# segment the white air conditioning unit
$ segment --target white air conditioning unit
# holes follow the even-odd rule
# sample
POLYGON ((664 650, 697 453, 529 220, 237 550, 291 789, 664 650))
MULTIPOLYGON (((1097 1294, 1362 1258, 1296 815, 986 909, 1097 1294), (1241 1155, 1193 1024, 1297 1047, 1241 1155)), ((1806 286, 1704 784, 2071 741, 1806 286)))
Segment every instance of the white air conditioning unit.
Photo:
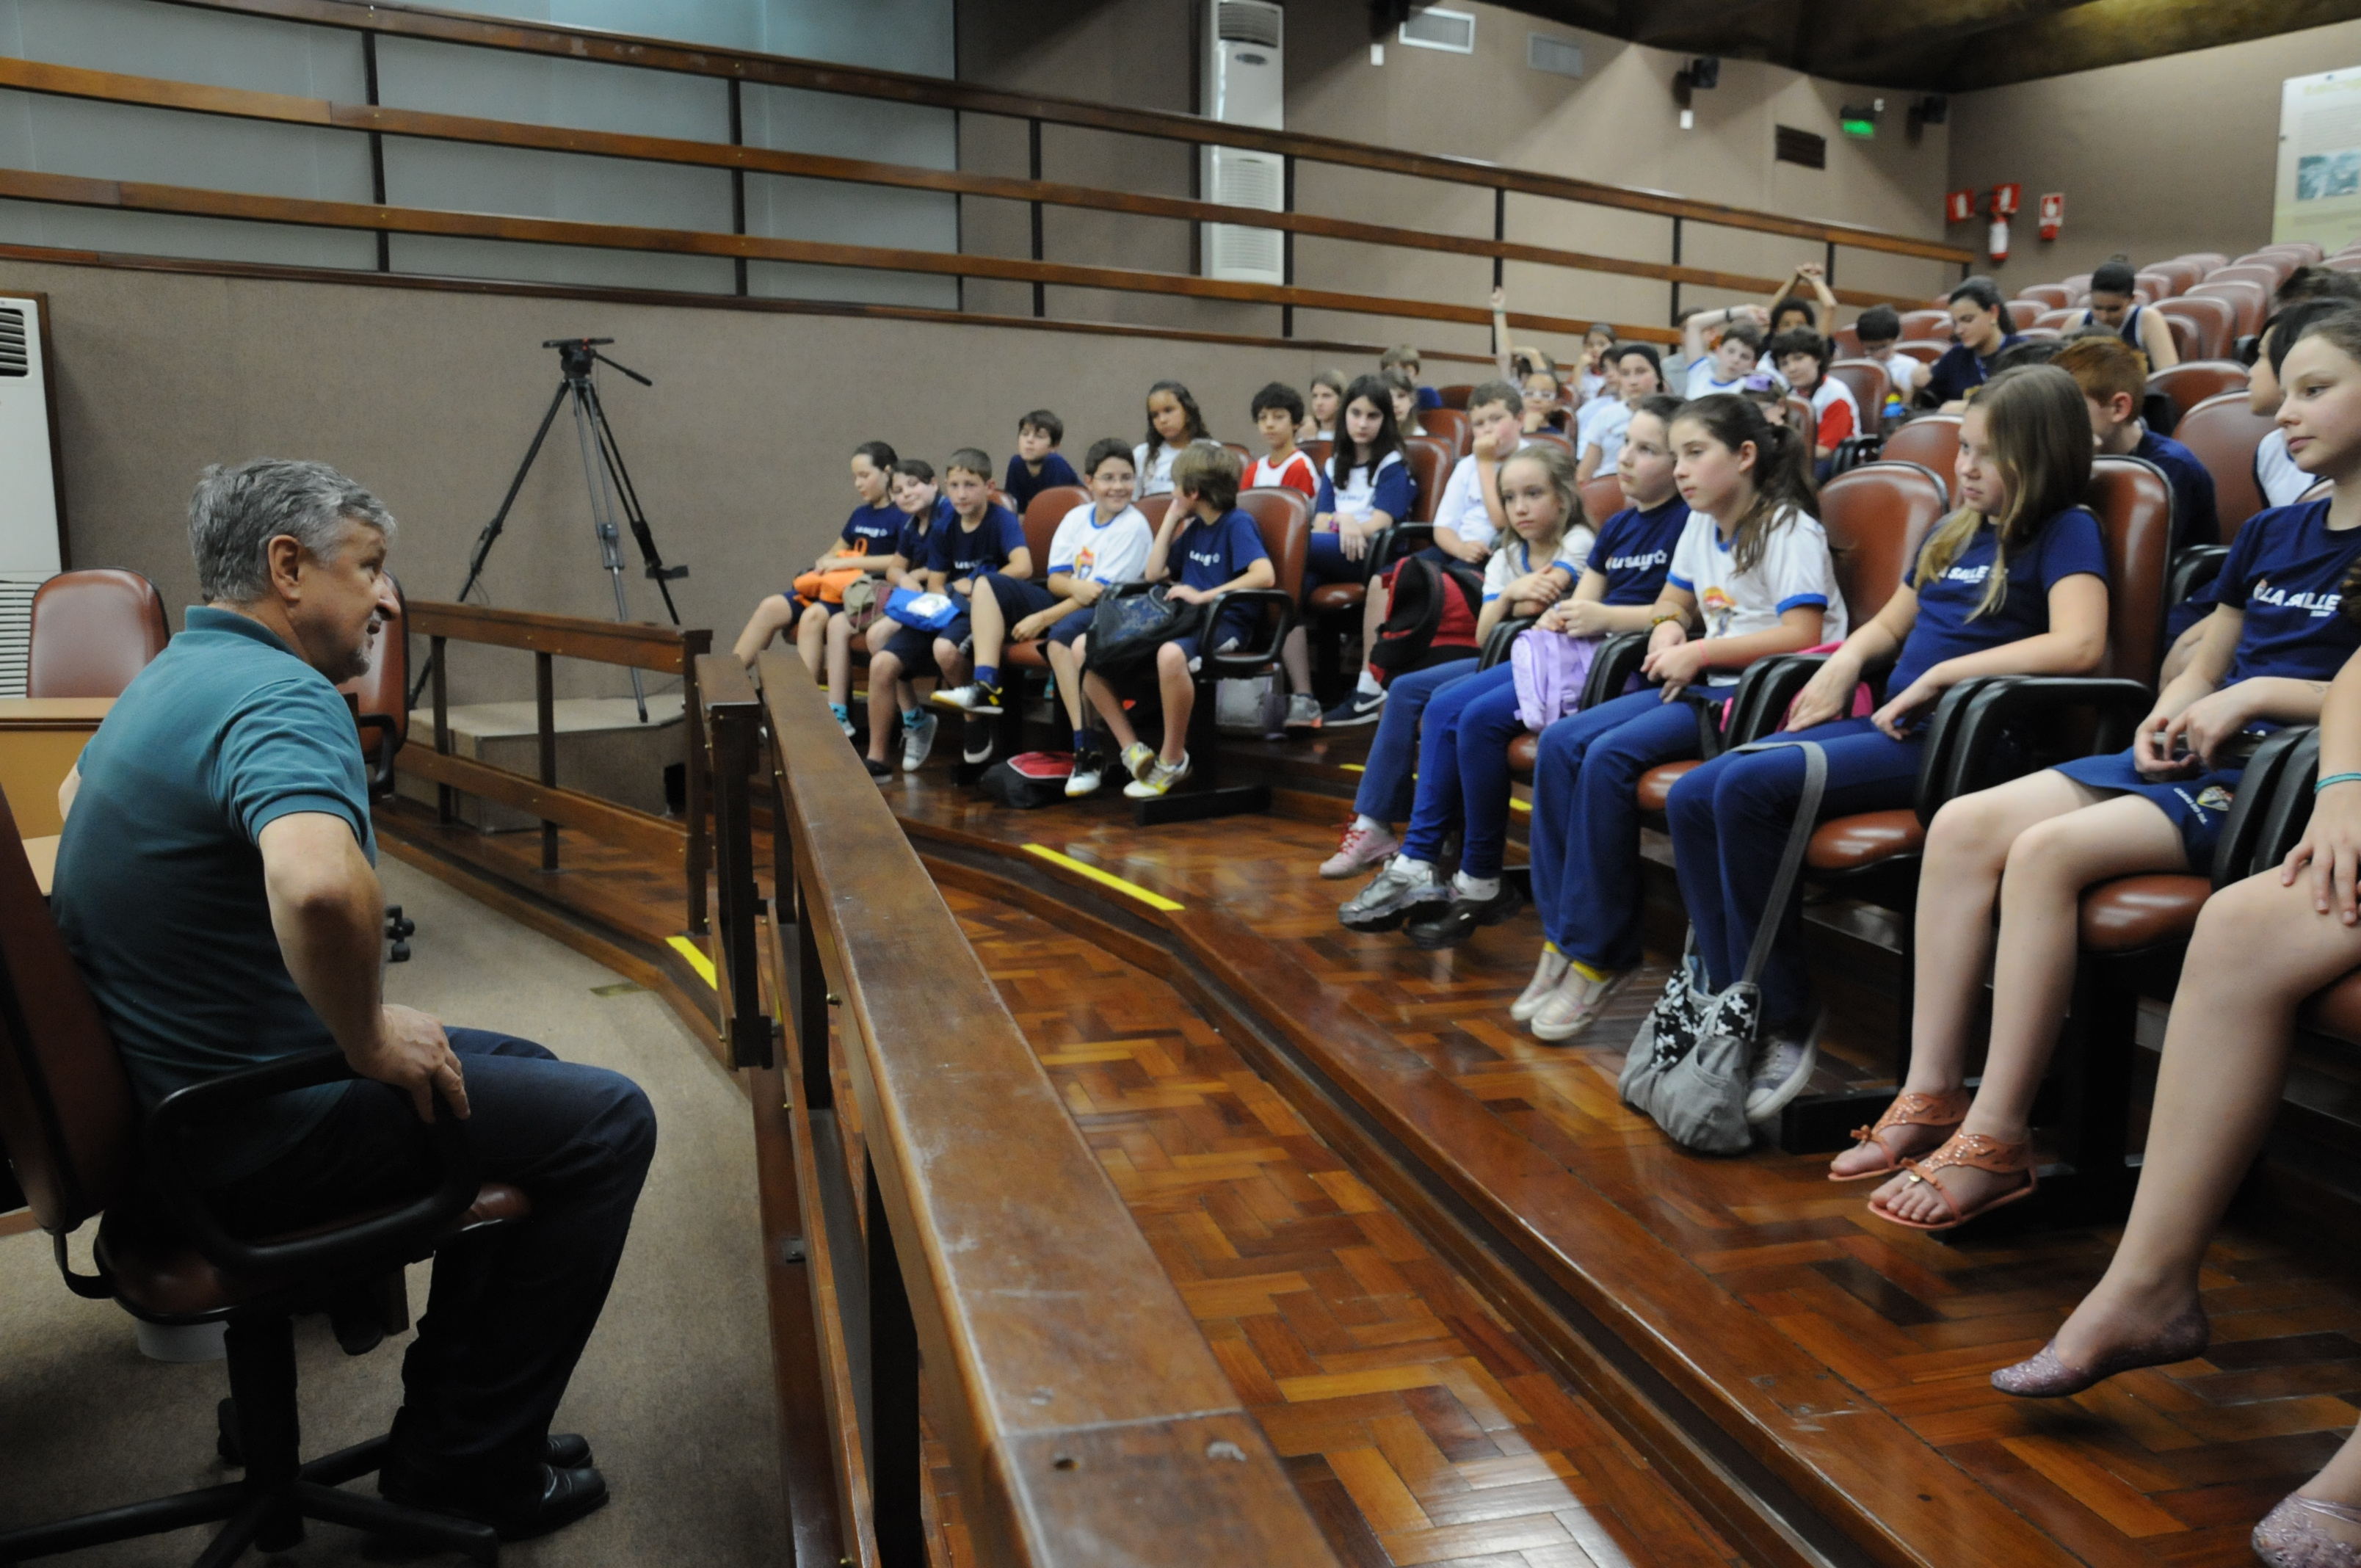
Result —
POLYGON ((23 696, 27 674, 31 599, 40 585, 62 569, 63 514, 60 483, 54 458, 55 401, 52 372, 48 355, 46 295, 0 292, 0 696, 23 696))
MULTIPOLYGON (((1207 51, 1200 114, 1224 123, 1270 130, 1283 129, 1283 9, 1269 0, 1208 0, 1207 51)), ((1285 160, 1280 155, 1224 147, 1201 148, 1201 191, 1205 201, 1276 212, 1284 208, 1285 160)), ((1202 225, 1202 273, 1210 279, 1278 284, 1285 282, 1284 242, 1281 231, 1210 223, 1202 225)))

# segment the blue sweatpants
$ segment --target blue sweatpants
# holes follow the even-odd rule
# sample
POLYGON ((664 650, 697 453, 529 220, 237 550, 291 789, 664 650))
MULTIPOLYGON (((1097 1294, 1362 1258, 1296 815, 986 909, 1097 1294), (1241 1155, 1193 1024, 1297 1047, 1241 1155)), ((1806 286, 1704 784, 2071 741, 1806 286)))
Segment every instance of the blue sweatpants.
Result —
POLYGON ((1661 690, 1652 688, 1620 696, 1556 721, 1542 732, 1536 762, 1530 843, 1533 892, 1546 937, 1564 955, 1596 969, 1618 971, 1636 967, 1642 959, 1638 780, 1651 767, 1698 754, 1697 714, 1688 700, 1663 701, 1661 690))
POLYGON ((1401 851, 1405 856, 1433 863, 1451 826, 1465 821, 1460 872, 1472 878, 1495 878, 1501 872, 1511 785, 1506 752, 1509 741, 1522 731, 1512 665, 1505 663, 1444 685, 1429 701, 1421 730, 1420 762, 1411 818, 1401 851))
POLYGON ((1420 720, 1431 699, 1444 686, 1474 673, 1477 661, 1471 657, 1395 676, 1388 685, 1386 701, 1355 800, 1356 812, 1389 826, 1410 817, 1413 805, 1413 769, 1418 765, 1420 720))
MULTIPOLYGON (((1763 915, 1802 791, 1806 762, 1798 748, 1782 747, 1766 752, 1727 752, 1682 777, 1671 792, 1668 806, 1679 883, 1710 984, 1717 992, 1740 980, 1763 915)), ((1816 740, 1827 753, 1828 773, 1820 819, 1908 806, 1914 800, 1924 740, 1918 736, 1896 741, 1878 731, 1867 718, 1855 717, 1770 739, 1816 740)), ((1761 978, 1764 1022, 1780 1027, 1806 1024, 1817 1011, 1817 1000, 1806 971, 1799 941, 1800 886, 1777 916, 1781 929, 1761 978)))

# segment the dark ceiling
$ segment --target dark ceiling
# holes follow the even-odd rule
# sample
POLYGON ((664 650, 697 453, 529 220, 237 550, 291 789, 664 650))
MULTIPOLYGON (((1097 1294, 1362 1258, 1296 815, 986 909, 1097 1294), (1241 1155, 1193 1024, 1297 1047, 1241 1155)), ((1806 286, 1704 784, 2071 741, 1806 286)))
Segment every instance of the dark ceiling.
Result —
POLYGON ((1915 90, 1960 92, 2251 39, 2361 17, 2361 0, 1504 0, 1516 11, 1661 48, 1731 58, 1765 60, 1839 82, 1915 90))

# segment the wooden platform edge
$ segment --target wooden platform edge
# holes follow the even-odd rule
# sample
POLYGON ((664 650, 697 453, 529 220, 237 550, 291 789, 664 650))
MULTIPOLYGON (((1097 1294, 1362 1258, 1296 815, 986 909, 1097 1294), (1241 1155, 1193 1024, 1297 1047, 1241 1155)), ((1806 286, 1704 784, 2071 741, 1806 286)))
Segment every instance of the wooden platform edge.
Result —
MULTIPOLYGON (((1434 1135, 1398 1116, 1380 1091, 1325 1065, 1319 1034, 1255 1003, 1260 988, 1225 965, 1201 931, 1209 912, 1151 916, 1109 901, 1095 887, 1014 856, 1009 847, 935 825, 905 821, 923 858, 944 883, 1009 901, 1159 975, 1202 1010, 1307 1120, 1548 1351, 1561 1374, 1592 1397, 1629 1442, 1678 1479, 1690 1500, 1752 1561, 1784 1563, 1882 1563, 1955 1568, 1959 1519, 1940 1517, 1910 1530, 1853 1495, 1851 1479, 1827 1473, 1768 1429, 1763 1404, 1778 1409, 1771 1389, 1725 1387, 1605 1281, 1526 1223, 1499 1195, 1457 1189, 1444 1172, 1455 1160, 1434 1135)), ((2002 1552, 1991 1562, 2069 1563, 2073 1561, 2020 1514, 1898 1427, 1896 1458, 1924 1483, 1912 1492, 1939 1515, 1974 1514, 1980 1539, 2002 1552)), ((1619 1231, 1637 1229, 1601 1198, 1598 1217, 1619 1231)))
POLYGON ((1180 949, 1163 921, 1113 905, 1078 880, 1018 863, 993 864, 991 851, 957 845, 949 835, 931 835, 920 856, 941 884, 1011 904, 1102 948, 1172 985, 1217 1028, 1378 1193, 1403 1212, 1427 1241, 1484 1289, 1497 1307, 1545 1354, 1558 1374, 1595 1401, 1621 1438, 1668 1475, 1720 1534, 1743 1549, 1748 1562, 1788 1566, 1866 1563, 1834 1526, 1805 1508, 1789 1487, 1699 1433, 1705 1416, 1616 1345, 1602 1344, 1604 1327, 1559 1291, 1539 1288, 1525 1270, 1503 1264, 1503 1245, 1466 1208, 1434 1190, 1434 1179, 1395 1140, 1366 1123, 1320 1074, 1309 1071, 1231 992, 1180 949), (1785 1494, 1784 1509, 1766 1500, 1765 1494, 1785 1494), (1686 1421, 1671 1407, 1687 1404, 1686 1421))

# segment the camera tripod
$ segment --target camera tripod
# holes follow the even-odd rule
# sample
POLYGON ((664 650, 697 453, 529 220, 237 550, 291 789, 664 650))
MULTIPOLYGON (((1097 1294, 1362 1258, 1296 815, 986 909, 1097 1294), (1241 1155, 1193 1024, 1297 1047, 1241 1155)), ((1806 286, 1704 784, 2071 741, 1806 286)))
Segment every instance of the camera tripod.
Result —
MULTIPOLYGON (((612 338, 547 340, 541 346, 560 352, 562 380, 498 510, 478 538, 457 600, 464 603, 478 584, 489 554, 562 407, 571 403, 603 566, 610 576, 618 621, 629 620, 617 510, 631 532, 644 563, 646 576, 656 582, 672 623, 681 623, 667 584, 689 575, 686 565, 665 566, 628 473, 592 378, 596 364, 603 363, 647 387, 653 380, 598 352, 612 338)), ((434 669, 432 657, 423 665, 407 699, 414 709, 434 669)), ((644 724, 648 716, 642 674, 636 667, 631 673, 639 718, 644 724)))

